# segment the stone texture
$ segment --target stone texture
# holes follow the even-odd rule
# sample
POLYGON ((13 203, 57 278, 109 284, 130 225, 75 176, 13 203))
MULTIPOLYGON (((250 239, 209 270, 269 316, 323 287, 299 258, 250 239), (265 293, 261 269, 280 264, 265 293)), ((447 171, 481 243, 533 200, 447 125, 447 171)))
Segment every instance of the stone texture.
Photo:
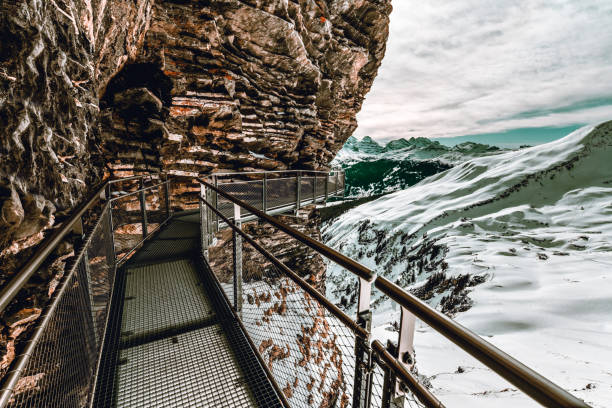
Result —
MULTIPOLYGON (((176 185, 184 198, 175 203, 184 206, 190 199, 189 179, 221 169, 240 170, 302 168, 324 169, 356 126, 355 116, 375 76, 385 51, 391 0, 220 0, 166 1, 156 0, 5 0, 0 3, 0 169, 0 286, 4 286, 40 243, 106 175, 126 176, 140 170, 166 170, 185 179, 176 185)), ((4 314, 0 333, 0 377, 19 350, 19 339, 26 338, 38 316, 18 326, 24 330, 11 330, 8 317, 26 310, 43 310, 64 271, 64 265, 73 252, 71 242, 65 242, 4 314)))
POLYGON ((390 1, 379 0, 343 1, 222 0, 205 2, 162 1, 156 3, 152 22, 132 73, 126 72, 119 85, 110 84, 105 99, 103 137, 109 167, 120 173, 135 169, 164 169, 177 175, 196 176, 220 169, 284 169, 289 168, 324 169, 356 127, 355 115, 359 110, 365 94, 370 88, 385 51, 390 1), (152 90, 170 111, 168 117, 160 119, 158 114, 140 113, 126 119, 124 104, 113 95, 129 87, 157 87, 163 75, 172 87, 152 90), (152 130, 159 137, 149 137, 152 130))
MULTIPOLYGON (((89 191, 102 177, 104 164, 99 147, 99 114, 98 97, 105 91, 107 83, 141 47, 150 20, 152 5, 151 0, 5 0, 0 3, 0 147, 0 286, 4 285, 28 258, 36 246, 89 191)), ((3 317, 4 321, 19 310, 36 310, 46 304, 64 270, 64 261, 53 258, 20 294, 15 305, 11 305, 3 317)), ((14 356, 16 339, 32 328, 32 322, 28 321, 15 330, 6 325, 0 331, 0 377, 14 356)), ((56 256, 63 256, 65 251, 59 250, 56 256)))

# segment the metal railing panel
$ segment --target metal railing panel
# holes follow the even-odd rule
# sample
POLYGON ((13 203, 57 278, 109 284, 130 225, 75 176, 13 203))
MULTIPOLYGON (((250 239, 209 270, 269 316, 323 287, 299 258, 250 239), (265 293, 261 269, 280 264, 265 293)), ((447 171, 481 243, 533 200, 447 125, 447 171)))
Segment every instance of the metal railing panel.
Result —
POLYGON ((37 252, 32 259, 18 274, 18 280, 23 282, 6 288, 4 301, 8 304, 12 300, 22 286, 68 233, 74 231, 77 236, 77 254, 57 284, 51 283, 49 292, 51 301, 44 311, 22 353, 16 359, 4 380, 0 396, 0 406, 47 407, 86 406, 90 400, 99 364, 99 359, 109 318, 110 299, 112 295, 118 254, 122 257, 128 255, 170 218, 170 180, 161 181, 161 175, 150 177, 137 176, 122 180, 111 180, 97 188, 94 193, 37 252), (90 232, 84 235, 82 217, 85 213, 89 217, 96 214, 94 207, 100 199, 111 197, 111 187, 115 187, 114 198, 103 207, 90 232), (131 192, 122 191, 127 187, 131 192))
POLYGON ((240 234, 245 240, 241 245, 241 257, 229 257, 223 247, 218 248, 219 254, 209 247, 209 263, 216 276, 224 275, 226 279, 221 285, 228 298, 232 293, 241 298, 231 300, 244 328, 291 406, 300 407, 323 406, 348 406, 352 398, 355 368, 354 348, 358 336, 368 335, 354 321, 344 314, 315 289, 255 241, 257 228, 256 224, 246 226, 251 234, 246 234, 239 226, 223 216, 224 222, 232 227, 234 234, 240 234), (234 284, 230 286, 228 269, 234 270, 234 284), (215 257, 224 260, 232 259, 231 269, 226 263, 216 262, 215 257))
MULTIPOLYGON (((395 378, 391 378, 392 388, 389 392, 394 396, 403 394, 408 397, 402 400, 417 402, 429 407, 441 407, 440 402, 412 377, 407 369, 410 362, 408 356, 412 351, 412 339, 414 315, 507 380, 533 399, 546 406, 589 407, 584 401, 580 400, 470 331, 384 278, 375 276, 372 271, 319 242, 314 240, 271 216, 260 211, 249 204, 219 190, 219 196, 241 207, 302 243, 313 249, 328 259, 342 266, 365 281, 374 281, 376 287, 403 308, 401 334, 398 347, 402 358, 392 357, 384 350, 379 350, 380 360, 384 362, 388 370, 392 370, 395 378), (399 384, 404 384, 407 391, 398 391, 399 384)), ((337 189, 344 189, 344 174, 340 172, 336 174, 337 189)), ((365 382, 366 386, 372 387, 373 375, 365 382)), ((214 190, 214 186, 200 179, 200 182, 214 190)), ((364 396, 366 400, 372 396, 372 390, 364 396)), ((362 398, 357 398, 357 403, 363 403, 362 398)), ((381 401, 386 401, 381 392, 381 401)), ((261 254, 263 249, 257 248, 261 254)), ((389 388, 383 386, 383 391, 389 388)), ((365 401, 366 405, 372 401, 365 401)))
POLYGON ((283 177, 281 178, 268 178, 267 183, 267 210, 270 210, 287 206, 288 205, 295 205, 297 197, 296 194, 296 177, 283 177))
POLYGON ((16 362, 15 369, 6 380, 0 401, 0 406, 39 407, 85 407, 90 400, 108 307, 107 297, 98 295, 113 282, 115 268, 102 266, 108 262, 108 256, 111 252, 108 246, 109 239, 109 213, 106 206, 102 214, 73 263, 56 289, 50 306, 45 312, 25 350, 16 362))
POLYGON ((115 250, 116 258, 120 261, 128 255, 132 249, 136 247, 143 239, 143 227, 144 219, 141 207, 141 202, 140 195, 137 193, 114 198, 111 203, 111 207, 115 250))

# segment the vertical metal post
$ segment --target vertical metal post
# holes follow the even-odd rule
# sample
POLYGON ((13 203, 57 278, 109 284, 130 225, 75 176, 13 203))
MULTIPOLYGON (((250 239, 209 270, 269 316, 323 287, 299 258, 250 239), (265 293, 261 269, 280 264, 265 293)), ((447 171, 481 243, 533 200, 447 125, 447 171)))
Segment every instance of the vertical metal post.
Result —
POLYGON ((78 236, 80 241, 82 241, 84 237, 84 229, 82 217, 79 217, 76 221, 72 228, 73 233, 77 235, 78 236))
POLYGON ((146 238, 148 234, 147 233, 147 228, 148 224, 147 219, 146 204, 145 191, 143 190, 144 186, 143 178, 140 179, 139 187, 142 191, 141 190, 139 194, 141 210, 142 220, 141 222, 142 226, 142 234, 143 238, 146 238))
MULTIPOLYGON (((416 318, 409 310, 403 307, 401 309, 401 319, 397 353, 398 360, 409 370, 414 366, 414 338, 416 318)), ((405 392, 400 389, 399 382, 396 386, 396 393, 399 395, 405 395, 405 392)))
POLYGON ((265 214, 267 211, 267 174, 265 171, 263 175, 262 188, 262 210, 265 214))
POLYGON ((166 218, 170 218, 171 214, 170 195, 171 197, 170 190, 171 186, 171 182, 167 173, 165 175, 165 194, 166 218))
POLYGON ((301 205, 301 171, 298 170, 296 174, 296 214, 299 209, 300 209, 301 205))
MULTIPOLYGON (((233 242, 233 256, 234 278, 234 303, 235 309, 239 316, 241 316, 242 302, 242 238, 236 231, 232 230, 233 242)), ((241 228, 241 223, 240 206, 234 203, 234 224, 239 228, 241 228)))
POLYGON ((325 176, 325 204, 327 204, 329 193, 329 173, 326 173, 325 176))
MULTIPOLYGON (((209 237, 209 243, 212 244, 214 236, 215 231, 214 230, 214 215, 215 215, 210 207, 206 206, 207 212, 208 227, 207 229, 209 237)), ((213 202, 213 191, 210 189, 206 189, 206 195, 205 197, 209 204, 213 202)))
POLYGON ((344 202, 345 196, 345 173, 343 169, 342 174, 342 199, 344 202))
MULTIPOLYGON (((220 221, 219 217, 215 214, 214 216, 216 221, 215 222, 215 227, 214 231, 215 233, 219 231, 220 227, 220 221)), ((219 210, 218 199, 218 194, 215 190, 214 193, 214 208, 218 210, 219 210)), ((213 176, 214 185, 218 190, 218 180, 217 176, 213 176)))
POLYGON ((105 198, 105 200, 108 201, 112 198, 112 183, 108 182, 105 188, 105 194, 104 192, 105 198))
POLYGON ((338 194, 339 180, 339 173, 337 169, 335 172, 336 180, 335 187, 335 191, 334 195, 336 195, 338 194))
POLYGON ((313 173, 313 204, 317 203, 316 202, 316 197, 317 199, 316 192, 316 184, 317 180, 316 173, 317 172, 313 173))
POLYGON ((112 212, 112 201, 108 206, 108 230, 107 232, 108 236, 108 240, 110 243, 110 250, 107 256, 107 261, 112 271, 116 268, 116 253, 114 237, 114 230, 112 212))
MULTIPOLYGON (((401 308, 400 329, 398 343, 396 348, 389 340, 387 347, 388 351, 394 356, 410 371, 414 364, 414 337, 416 317, 405 308, 401 308)), ((385 370, 385 376, 383 394, 382 408, 388 408, 403 407, 408 395, 409 391, 405 390, 390 370, 385 370)))
MULTIPOLYGON (((404 408, 404 402, 403 398, 396 398, 395 386, 397 382, 397 378, 396 377, 390 368, 386 367, 384 370, 384 376, 382 394, 381 408, 404 408)), ((387 350, 391 355, 396 356, 397 354, 397 349, 393 343, 388 339, 387 346, 387 350)))
MULTIPOLYGON (((208 260, 208 247, 209 243, 208 239, 209 235, 208 209, 208 207, 202 200, 198 200, 199 204, 200 216, 200 222, 201 242, 202 252, 205 258, 208 260)), ((200 195, 201 199, 206 200, 207 198, 207 190, 205 186, 200 183, 200 195)))
MULTIPOLYGON (((371 374, 371 350, 369 346, 369 335, 367 339, 356 338, 355 347, 355 370, 354 383, 353 402, 352 406, 356 408, 368 408, 370 404, 372 375, 371 374)), ((371 329, 372 315, 370 308, 371 290, 372 282, 361 278, 359 280, 359 295, 357 309, 357 323, 370 333, 371 329)))

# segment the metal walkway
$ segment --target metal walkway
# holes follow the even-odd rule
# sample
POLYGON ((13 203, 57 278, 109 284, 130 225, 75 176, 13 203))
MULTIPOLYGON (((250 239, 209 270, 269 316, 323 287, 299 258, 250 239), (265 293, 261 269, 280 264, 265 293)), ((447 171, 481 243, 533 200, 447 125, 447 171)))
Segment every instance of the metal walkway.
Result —
POLYGON ((244 362, 236 356, 253 352, 244 346, 238 348, 227 339, 232 333, 220 324, 220 319, 227 316, 218 303, 211 300, 205 276, 200 273, 197 257, 199 230, 199 217, 193 214, 177 216, 126 263, 119 273, 123 281, 112 306, 114 315, 121 317, 112 321, 113 327, 107 336, 107 344, 102 361, 109 361, 102 370, 98 385, 97 406, 134 408, 144 407, 257 407, 262 398, 267 401, 265 406, 279 405, 272 388, 259 380, 254 389, 247 379, 244 362))
POLYGON ((270 215, 298 209, 306 203, 317 203, 343 191, 344 175, 337 172, 282 172, 218 174, 211 180, 175 181, 162 174, 150 174, 105 181, 45 242, 0 293, 0 311, 9 310, 28 296, 26 284, 40 271, 63 239, 74 237, 76 252, 26 342, 18 345, 17 355, 0 386, 0 407, 108 408, 121 407, 190 407, 393 408, 418 407, 439 408, 444 406, 416 374, 414 342, 416 317, 536 401, 547 407, 589 407, 585 403, 384 277, 270 215), (351 272, 355 290, 351 295, 357 316, 342 310, 317 289, 309 265, 298 265, 295 258, 284 264, 285 246, 271 246, 270 233, 287 240, 327 262, 333 262, 351 272), (371 339, 371 295, 374 287, 401 308, 399 331, 386 345, 371 339), (197 194, 197 214, 181 211, 195 204, 190 200, 197 194), (183 184, 173 194, 173 183, 183 184))

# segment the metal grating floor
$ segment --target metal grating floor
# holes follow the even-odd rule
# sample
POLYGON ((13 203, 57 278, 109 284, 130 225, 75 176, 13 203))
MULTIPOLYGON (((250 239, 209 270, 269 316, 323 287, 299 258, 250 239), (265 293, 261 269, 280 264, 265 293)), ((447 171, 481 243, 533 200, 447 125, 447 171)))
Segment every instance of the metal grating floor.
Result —
POLYGON ((245 382, 220 325, 214 325, 168 338, 121 350, 119 359, 126 362, 118 366, 117 381, 117 407, 246 407, 255 406, 254 400, 245 382))
POLYGON ((113 317, 107 335, 105 350, 106 360, 101 367, 96 407, 233 407, 278 406, 278 402, 266 378, 252 362, 252 350, 236 340, 240 337, 225 309, 220 309, 215 290, 199 271, 202 266, 194 255, 197 251, 197 239, 199 235, 199 214, 189 214, 176 217, 138 252, 124 267, 114 298, 113 317))
POLYGON ((209 301, 202 287, 202 283, 194 267, 189 260, 184 259, 170 262, 146 265, 128 269, 126 275, 126 284, 121 329, 122 345, 130 344, 139 339, 145 341, 149 338, 162 336, 166 333, 185 331, 209 324, 214 321, 215 316, 209 301))

